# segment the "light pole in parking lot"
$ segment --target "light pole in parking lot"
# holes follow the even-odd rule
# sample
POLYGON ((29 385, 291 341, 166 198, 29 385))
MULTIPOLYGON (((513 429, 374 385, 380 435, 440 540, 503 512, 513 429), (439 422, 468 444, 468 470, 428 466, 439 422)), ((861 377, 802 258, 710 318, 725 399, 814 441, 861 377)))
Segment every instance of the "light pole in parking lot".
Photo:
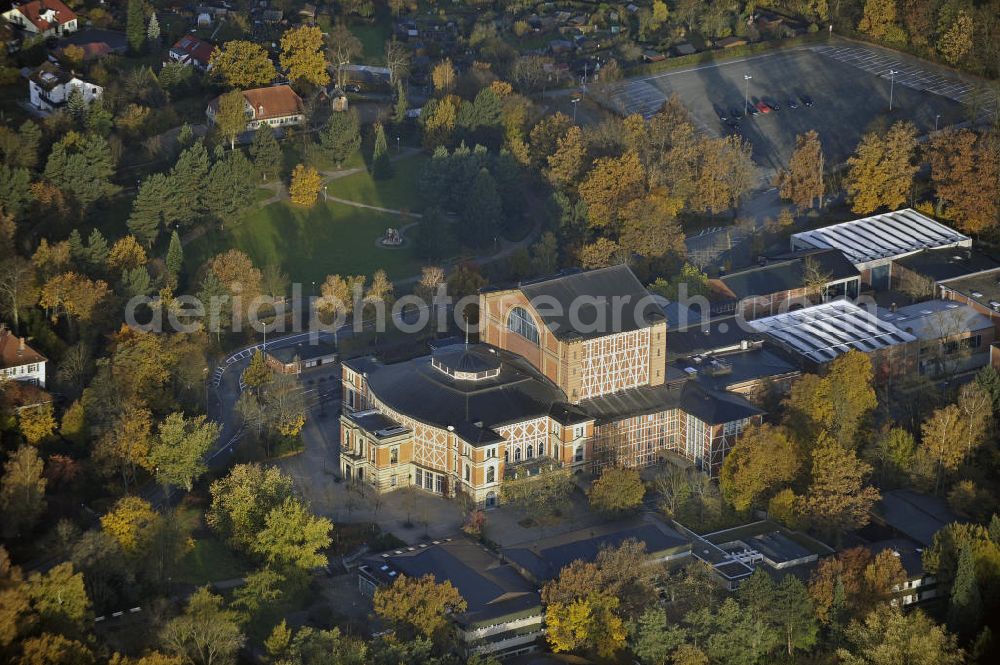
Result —
POLYGON ((939 120, 941 116, 940 114, 936 114, 935 119, 935 124, 934 131, 937 132, 938 128, 939 120))
POLYGON ((752 78, 752 76, 748 74, 745 74, 744 77, 746 83, 745 90, 745 102, 744 115, 746 116, 748 113, 748 98, 749 82, 752 78))
POLYGON ((573 107, 573 124, 576 125, 577 112, 577 108, 578 104, 582 99, 579 97, 575 97, 570 100, 573 107))
POLYGON ((890 69, 889 72, 891 84, 890 85, 890 96, 889 111, 892 111, 893 104, 894 82, 894 77, 898 72, 895 70, 890 69))

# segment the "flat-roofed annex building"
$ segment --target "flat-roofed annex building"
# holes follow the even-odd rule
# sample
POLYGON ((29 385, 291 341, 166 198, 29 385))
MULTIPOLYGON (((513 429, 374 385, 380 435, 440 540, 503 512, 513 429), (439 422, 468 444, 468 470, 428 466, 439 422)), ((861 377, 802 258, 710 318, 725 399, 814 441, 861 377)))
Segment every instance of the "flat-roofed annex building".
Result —
POLYGON ((467 610, 449 617, 456 631, 458 647, 467 657, 476 654, 492 654, 499 657, 509 657, 537 650, 544 631, 543 624, 544 612, 537 587, 519 575, 515 567, 500 559, 480 544, 463 538, 442 540, 373 555, 362 560, 358 570, 359 592, 371 598, 378 588, 392 585, 401 575, 416 579, 431 574, 437 583, 450 582, 466 602, 467 610))
POLYGON ((676 453, 710 474, 718 473, 725 453, 748 424, 760 420, 762 412, 743 397, 695 382, 692 376, 675 370, 668 380, 666 361, 666 325, 663 312, 628 269, 624 266, 586 273, 576 272, 509 289, 484 291, 480 297, 481 343, 449 345, 420 358, 386 365, 371 357, 343 362, 343 407, 341 419, 341 470, 346 479, 369 483, 382 492, 410 485, 445 496, 468 495, 477 505, 495 505, 505 477, 521 477, 556 468, 598 470, 607 465, 644 466, 662 462, 668 453, 676 453), (577 314, 568 311, 581 300, 577 314))
POLYGON ((925 250, 958 247, 969 248, 972 244, 971 238, 923 214, 911 209, 902 209, 896 211, 840 223, 791 235, 790 242, 791 250, 838 248, 861 272, 861 281, 877 290, 890 288, 893 261, 925 250))
POLYGON ((837 300, 752 321, 748 324, 759 332, 765 334, 783 347, 799 355, 814 365, 822 365, 851 350, 856 350, 870 355, 877 366, 881 360, 891 361, 898 366, 897 353, 905 353, 908 344, 917 339, 914 335, 879 317, 875 313, 846 300, 837 300))

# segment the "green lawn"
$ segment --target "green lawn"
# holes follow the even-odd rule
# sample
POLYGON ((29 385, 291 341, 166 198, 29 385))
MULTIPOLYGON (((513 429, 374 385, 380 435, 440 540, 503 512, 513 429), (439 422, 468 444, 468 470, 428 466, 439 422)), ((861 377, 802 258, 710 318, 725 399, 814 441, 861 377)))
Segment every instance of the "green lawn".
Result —
MULTIPOLYGON (((294 137, 281 143, 281 148, 283 156, 283 173, 287 174, 291 172, 297 164, 302 163, 310 165, 321 171, 331 171, 336 170, 337 166, 327 155, 318 143, 313 143, 303 150, 303 143, 300 137, 294 137)), ((363 157, 360 150, 346 160, 341 167, 345 169, 365 166, 363 157)))
POLYGON ((326 204, 321 200, 311 209, 297 208, 286 202, 279 202, 254 210, 224 231, 203 236, 192 243, 185 251, 189 270, 193 272, 211 256, 234 247, 246 252, 257 266, 275 263, 280 264, 293 280, 307 285, 314 281, 320 282, 329 274, 370 274, 382 267, 393 278, 409 276, 418 272, 421 262, 409 248, 393 250, 378 248, 375 243, 387 227, 398 227, 410 221, 395 216, 333 203, 326 204))
POLYGON ((380 15, 373 23, 357 23, 350 26, 351 30, 363 44, 363 60, 364 64, 380 66, 385 63, 385 44, 391 37, 391 24, 387 15, 380 15))
POLYGON ((178 581, 200 586, 206 584, 242 577, 248 571, 248 566, 229 550, 227 546, 213 536, 197 539, 194 548, 184 556, 180 568, 180 577, 178 581))
POLYGON ((419 191, 418 181, 420 173, 427 160, 426 156, 419 154, 392 162, 393 174, 391 178, 379 181, 373 179, 367 171, 330 181, 328 188, 329 195, 365 204, 394 209, 418 211, 424 207, 419 191))

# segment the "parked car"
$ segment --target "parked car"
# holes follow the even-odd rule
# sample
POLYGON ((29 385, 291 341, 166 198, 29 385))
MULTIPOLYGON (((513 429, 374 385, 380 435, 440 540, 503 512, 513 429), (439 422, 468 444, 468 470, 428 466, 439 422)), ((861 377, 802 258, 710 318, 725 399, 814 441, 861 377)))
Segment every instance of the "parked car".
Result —
POLYGON ((755 116, 759 115, 760 111, 757 105, 751 105, 748 107, 748 111, 751 116, 755 116))
POLYGON ((727 117, 727 113, 724 107, 712 104, 717 115, 722 122, 726 122, 728 118, 727 117))
POLYGON ((360 93, 362 89, 360 85, 355 83, 349 83, 344 85, 345 92, 360 93))
POLYGON ((788 108, 791 109, 797 109, 799 106, 798 102, 793 98, 789 98, 787 104, 788 108))
POLYGON ((759 101, 755 104, 755 108, 761 113, 765 114, 770 113, 772 109, 765 101, 759 101))
POLYGON ((779 112, 781 107, 780 106, 777 102, 773 101, 769 101, 765 102, 771 109, 772 110, 776 112, 779 112))
POLYGON ((800 95, 800 99, 803 105, 807 107, 813 107, 813 101, 811 97, 807 95, 800 95))

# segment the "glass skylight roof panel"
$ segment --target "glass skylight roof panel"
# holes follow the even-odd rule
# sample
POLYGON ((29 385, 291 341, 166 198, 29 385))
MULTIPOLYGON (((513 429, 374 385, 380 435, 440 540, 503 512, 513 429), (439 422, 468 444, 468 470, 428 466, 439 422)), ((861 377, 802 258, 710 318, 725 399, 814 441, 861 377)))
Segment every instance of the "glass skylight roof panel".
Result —
POLYGON ((840 340, 845 340, 857 337, 857 329, 848 321, 844 319, 837 319, 831 320, 817 320, 814 325, 829 332, 829 334, 840 340))
POLYGON ((910 246, 899 243, 894 237, 875 228, 857 225, 850 228, 838 229, 838 233, 845 239, 850 238, 854 243, 863 248, 864 255, 873 258, 883 254, 888 251, 891 256, 912 249, 910 246))

